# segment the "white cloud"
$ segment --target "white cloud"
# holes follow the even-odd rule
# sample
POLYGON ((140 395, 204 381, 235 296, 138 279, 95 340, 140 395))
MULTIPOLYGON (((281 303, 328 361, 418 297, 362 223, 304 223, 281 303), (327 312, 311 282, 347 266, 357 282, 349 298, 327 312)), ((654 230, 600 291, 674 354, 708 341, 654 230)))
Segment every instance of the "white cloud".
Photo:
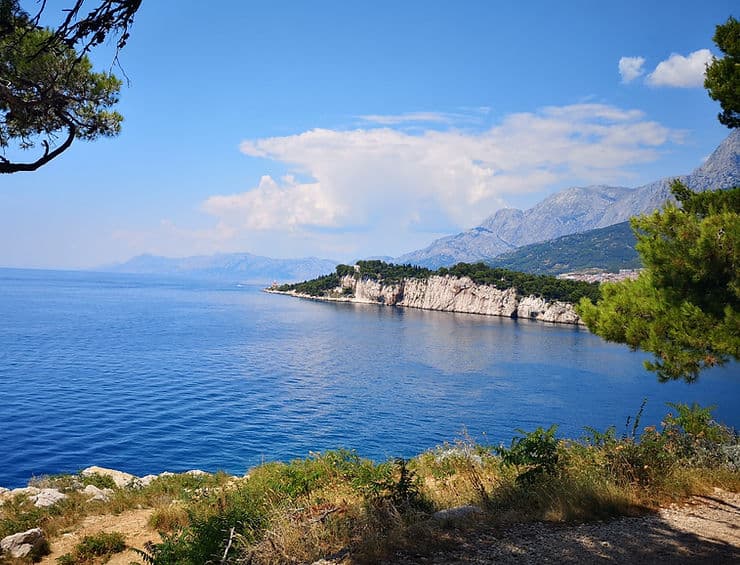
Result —
POLYGON ((217 219, 220 234, 236 234, 244 240, 280 242, 287 250, 293 241, 295 253, 310 240, 318 248, 367 253, 370 240, 379 244, 372 252, 390 254, 405 252, 436 234, 472 227, 507 203, 509 198, 523 194, 543 194, 561 185, 615 182, 629 177, 630 167, 657 158, 659 147, 677 139, 677 133, 645 118, 641 112, 600 104, 578 104, 569 106, 544 108, 537 112, 512 114, 485 131, 474 133, 451 128, 413 133, 385 126, 350 130, 314 129, 295 135, 243 141, 241 149, 245 155, 272 160, 287 168, 293 174, 278 180, 264 175, 257 186, 240 194, 210 196, 203 204, 203 210, 217 219))
POLYGON ((654 71, 645 78, 648 85, 655 86, 682 87, 686 88, 703 86, 706 67, 713 60, 713 56, 708 49, 701 49, 684 56, 674 53, 666 60, 659 63, 654 71))
POLYGON ((378 114, 357 116, 364 122, 381 125, 396 125, 412 123, 431 123, 452 124, 460 115, 441 112, 413 112, 394 115, 382 115, 378 114))
POLYGON ((622 83, 628 84, 638 77, 644 74, 644 68, 645 58, 640 56, 634 57, 621 57, 618 64, 619 72, 622 78, 622 83))

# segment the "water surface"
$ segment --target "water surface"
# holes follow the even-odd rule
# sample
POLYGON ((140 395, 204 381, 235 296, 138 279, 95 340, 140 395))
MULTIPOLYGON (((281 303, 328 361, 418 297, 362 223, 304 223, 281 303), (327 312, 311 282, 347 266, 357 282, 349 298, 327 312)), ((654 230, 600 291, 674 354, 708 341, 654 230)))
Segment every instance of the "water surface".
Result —
POLYGON ((490 443, 509 442, 517 429, 558 424, 560 436, 580 437, 584 426, 625 428, 625 422, 648 397, 643 424, 657 424, 665 413, 667 400, 717 405, 717 418, 740 428, 740 378, 736 366, 709 371, 694 386, 679 382, 661 384, 641 366, 644 355, 604 341, 579 328, 527 321, 376 306, 317 302, 261 293, 257 287, 108 274, 0 269, 0 486, 21 486, 33 475, 76 471, 93 464, 120 469, 139 475, 196 468, 241 473, 264 460, 285 460, 328 448, 349 447, 374 460, 415 454, 466 433, 490 443))

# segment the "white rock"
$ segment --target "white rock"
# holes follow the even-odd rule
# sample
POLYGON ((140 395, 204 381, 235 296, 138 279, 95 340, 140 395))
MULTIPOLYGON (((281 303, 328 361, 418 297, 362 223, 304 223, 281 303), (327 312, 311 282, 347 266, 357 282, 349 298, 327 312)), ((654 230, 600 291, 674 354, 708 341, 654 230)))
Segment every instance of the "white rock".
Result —
POLYGON ((156 475, 150 474, 143 477, 139 478, 139 483, 140 483, 142 487, 146 487, 150 485, 152 481, 159 477, 156 475))
POLYGON ((83 491, 87 495, 91 497, 88 501, 90 502, 97 501, 102 502, 106 502, 110 499, 110 495, 114 492, 112 489, 107 488, 101 489, 93 485, 87 485, 83 491))
POLYGON ((43 531, 39 528, 33 528, 33 529, 8 536, 0 540, 0 549, 14 558, 23 558, 40 554, 46 545, 46 541, 43 531))
POLYGON ((340 280, 340 285, 334 293, 341 296, 344 289, 351 290, 352 296, 340 300, 363 303, 375 303, 449 312, 470 313, 505 317, 535 319, 543 321, 573 324, 582 323, 571 304, 555 301, 551 302, 535 296, 518 297, 515 288, 501 290, 489 285, 477 285, 469 277, 433 276, 426 279, 405 279, 399 283, 385 284, 381 282, 367 279, 356 280, 353 276, 347 275, 340 280))
POLYGON ((174 476, 175 474, 175 473, 167 471, 164 471, 157 476, 162 477, 167 477, 174 476))
POLYGON ((42 490, 36 487, 23 487, 21 488, 12 489, 8 494, 11 496, 23 495, 32 496, 37 494, 42 490))
POLYGON ((463 506, 438 511, 432 515, 433 519, 440 521, 454 520, 466 518, 481 512, 481 509, 475 506, 469 505, 463 506))
POLYGON ((119 488, 134 487, 138 487, 138 478, 134 475, 120 471, 96 466, 92 466, 83 470, 80 474, 86 476, 97 474, 103 476, 110 477, 119 488))
POLYGON ((34 502, 35 507, 41 507, 39 508, 52 506, 58 502, 67 498, 67 496, 56 489, 44 488, 38 494, 30 496, 29 499, 34 502))
POLYGON ((186 471, 185 474, 195 476, 206 476, 210 474, 206 472, 198 469, 194 469, 192 470, 186 471))

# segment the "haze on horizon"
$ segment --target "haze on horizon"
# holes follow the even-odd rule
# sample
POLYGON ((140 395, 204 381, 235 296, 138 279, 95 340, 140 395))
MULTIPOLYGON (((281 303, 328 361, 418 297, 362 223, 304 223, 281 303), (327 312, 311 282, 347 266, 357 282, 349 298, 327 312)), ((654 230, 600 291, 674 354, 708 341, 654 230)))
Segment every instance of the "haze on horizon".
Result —
MULTIPOLYGON (((639 3, 633 0, 611 4, 527 2, 516 6, 498 6, 488 2, 380 2, 355 7, 339 2, 274 2, 258 6, 226 1, 218 11, 203 11, 199 2, 144 2, 120 61, 131 82, 123 91, 119 108, 125 119, 121 136, 89 143, 76 142, 68 152, 37 172, 0 177, 0 266, 67 268, 93 267, 145 253, 174 256, 243 251, 274 257, 318 256, 341 260, 374 255, 398 255, 429 244, 433 239, 474 226, 501 207, 525 207, 566 186, 601 184, 633 186, 693 170, 728 134, 715 118, 720 107, 703 90, 703 67, 716 50, 711 40, 715 25, 725 22, 735 4, 728 1, 639 3)), ((110 56, 100 53, 97 67, 108 68, 110 56)))

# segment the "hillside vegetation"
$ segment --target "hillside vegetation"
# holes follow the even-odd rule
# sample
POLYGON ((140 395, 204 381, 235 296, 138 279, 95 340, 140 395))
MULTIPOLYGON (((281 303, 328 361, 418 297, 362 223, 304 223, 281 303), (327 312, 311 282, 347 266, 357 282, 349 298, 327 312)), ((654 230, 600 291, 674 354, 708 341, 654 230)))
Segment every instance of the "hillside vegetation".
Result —
POLYGON ((546 242, 527 245, 498 256, 488 262, 491 266, 530 273, 556 275, 564 273, 595 269, 611 272, 617 272, 621 269, 640 269, 642 265, 635 247, 636 240, 628 222, 623 222, 612 226, 564 236, 546 242))
POLYGON ((574 303, 585 297, 596 300, 600 297, 598 283, 588 283, 580 281, 561 280, 549 275, 539 275, 513 271, 507 269, 491 267, 481 263, 470 264, 461 263, 449 268, 443 267, 437 270, 410 265, 398 265, 376 260, 357 262, 358 269, 348 265, 338 265, 334 273, 301 283, 281 285, 278 290, 285 292, 291 291, 302 294, 319 297, 340 286, 340 279, 345 276, 351 276, 357 279, 369 279, 388 284, 398 283, 405 279, 424 279, 435 276, 469 277, 475 284, 492 286, 500 290, 515 288, 519 296, 536 296, 551 300, 557 300, 574 303))

